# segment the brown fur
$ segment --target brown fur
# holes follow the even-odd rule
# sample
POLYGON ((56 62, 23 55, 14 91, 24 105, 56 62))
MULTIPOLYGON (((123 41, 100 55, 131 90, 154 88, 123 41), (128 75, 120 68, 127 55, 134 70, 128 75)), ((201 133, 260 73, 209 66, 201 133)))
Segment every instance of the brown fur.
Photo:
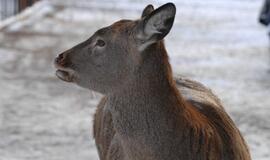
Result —
MULTIPOLYGON (((174 152, 182 152, 177 159, 202 160, 251 160, 248 149, 239 131, 233 122, 223 108, 218 98, 208 89, 199 83, 197 82, 180 77, 176 78, 176 81, 172 79, 172 74, 165 49, 164 48, 163 42, 161 42, 161 54, 155 54, 159 60, 163 63, 162 70, 164 71, 159 70, 158 73, 164 73, 165 77, 171 88, 170 93, 162 93, 165 94, 172 94, 171 99, 174 104, 171 109, 169 117, 175 116, 176 120, 176 123, 173 129, 179 135, 177 135, 181 140, 179 150, 174 152)), ((125 158, 119 155, 123 155, 123 148, 118 144, 114 152, 111 152, 110 143, 114 139, 115 131, 111 113, 105 108, 107 98, 106 95, 98 106, 94 123, 94 136, 98 147, 101 160, 113 159, 115 158, 101 158, 109 156, 113 157, 121 157, 120 160, 125 158)), ((142 155, 143 159, 152 159, 150 155, 142 155)), ((160 124, 156 124, 157 127, 160 124)))

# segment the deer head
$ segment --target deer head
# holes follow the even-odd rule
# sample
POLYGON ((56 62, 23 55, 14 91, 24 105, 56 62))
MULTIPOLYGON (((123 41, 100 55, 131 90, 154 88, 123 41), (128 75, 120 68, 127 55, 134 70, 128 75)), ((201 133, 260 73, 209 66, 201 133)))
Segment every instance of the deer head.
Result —
POLYGON ((152 5, 148 5, 144 10, 140 19, 136 20, 121 20, 116 22, 109 26, 100 29, 93 34, 89 39, 58 55, 58 56, 55 60, 55 65, 57 69, 56 73, 57 77, 66 82, 73 82, 81 86, 104 94, 115 91, 131 82, 138 75, 137 73, 142 70, 147 74, 154 73, 155 67, 148 67, 152 65, 160 65, 152 62, 155 61, 155 52, 159 52, 160 48, 164 48, 162 40, 168 34, 172 27, 176 11, 175 5, 171 3, 168 3, 155 10, 152 5))

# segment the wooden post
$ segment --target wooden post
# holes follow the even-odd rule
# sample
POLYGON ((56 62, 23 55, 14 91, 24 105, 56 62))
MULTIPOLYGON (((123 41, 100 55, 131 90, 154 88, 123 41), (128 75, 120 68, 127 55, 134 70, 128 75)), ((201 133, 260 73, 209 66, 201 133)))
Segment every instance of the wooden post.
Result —
POLYGON ((21 11, 28 7, 32 5, 36 2, 40 0, 19 0, 19 11, 21 11))

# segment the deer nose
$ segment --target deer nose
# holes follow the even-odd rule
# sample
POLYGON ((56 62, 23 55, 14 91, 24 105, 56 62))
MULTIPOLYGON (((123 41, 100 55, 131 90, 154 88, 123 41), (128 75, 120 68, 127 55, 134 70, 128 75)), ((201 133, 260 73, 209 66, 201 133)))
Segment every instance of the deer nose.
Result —
POLYGON ((66 54, 65 52, 60 54, 56 57, 55 62, 55 63, 61 65, 61 66, 65 66, 67 63, 67 59, 66 61, 67 57, 67 52, 66 54))

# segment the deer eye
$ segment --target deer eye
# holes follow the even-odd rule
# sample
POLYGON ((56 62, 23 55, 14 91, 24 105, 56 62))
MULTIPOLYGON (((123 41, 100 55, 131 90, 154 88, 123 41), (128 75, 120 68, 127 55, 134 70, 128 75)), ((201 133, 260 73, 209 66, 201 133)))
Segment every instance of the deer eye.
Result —
POLYGON ((95 45, 96 46, 102 47, 105 46, 105 41, 104 41, 100 39, 98 40, 97 41, 95 45))

